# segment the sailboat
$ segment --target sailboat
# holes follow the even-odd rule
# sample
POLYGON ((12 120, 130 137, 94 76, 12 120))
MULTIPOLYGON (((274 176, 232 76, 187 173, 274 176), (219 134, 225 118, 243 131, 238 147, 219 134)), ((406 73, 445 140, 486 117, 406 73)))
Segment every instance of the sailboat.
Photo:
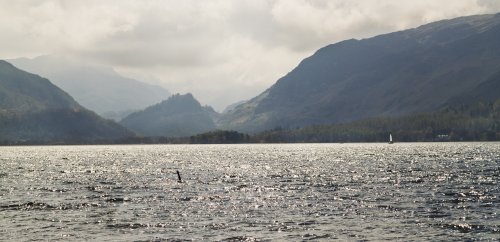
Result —
POLYGON ((390 134, 389 137, 389 144, 393 144, 394 142, 393 141, 392 134, 390 134))

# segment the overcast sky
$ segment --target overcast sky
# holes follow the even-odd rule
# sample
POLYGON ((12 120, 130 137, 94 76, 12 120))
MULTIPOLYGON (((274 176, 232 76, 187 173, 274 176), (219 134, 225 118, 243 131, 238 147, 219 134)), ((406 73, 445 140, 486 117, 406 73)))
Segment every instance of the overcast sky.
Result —
POLYGON ((78 57, 92 62, 110 65, 123 74, 135 76, 162 86, 173 92, 191 92, 204 104, 212 105, 219 110, 236 101, 253 97, 272 85, 277 79, 293 69, 304 58, 323 46, 350 38, 364 38, 384 33, 415 27, 433 21, 467 15, 500 12, 500 0, 156 0, 0 0, 0 58, 4 59, 52 54, 78 57))

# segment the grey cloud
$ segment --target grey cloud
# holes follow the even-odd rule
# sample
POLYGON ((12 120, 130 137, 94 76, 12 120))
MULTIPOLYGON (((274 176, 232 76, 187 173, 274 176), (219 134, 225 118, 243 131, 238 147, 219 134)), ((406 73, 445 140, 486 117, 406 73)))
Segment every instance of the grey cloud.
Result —
POLYGON ((82 51, 82 55, 89 57, 93 56, 119 65, 134 66, 165 65, 178 67, 208 65, 217 63, 217 56, 213 51, 216 46, 220 44, 220 39, 224 34, 212 25, 211 20, 203 18, 197 11, 189 10, 189 14, 178 16, 168 16, 171 10, 164 12, 162 8, 147 8, 133 24, 131 28, 123 31, 118 31, 97 40, 92 46, 82 51))

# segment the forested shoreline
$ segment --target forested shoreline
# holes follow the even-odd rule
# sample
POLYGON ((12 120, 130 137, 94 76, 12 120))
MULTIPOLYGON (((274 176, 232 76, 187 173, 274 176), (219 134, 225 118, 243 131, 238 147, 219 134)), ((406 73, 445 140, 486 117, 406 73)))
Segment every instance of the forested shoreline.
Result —
POLYGON ((397 142, 421 142, 444 141, 496 141, 500 140, 500 100, 493 102, 479 102, 475 104, 462 104, 452 107, 448 107, 439 112, 431 113, 418 114, 400 117, 380 117, 367 119, 348 123, 329 125, 321 125, 295 129, 284 129, 278 128, 274 130, 262 132, 257 134, 251 138, 255 141, 268 143, 285 142, 295 143, 304 142, 383 142, 388 141, 388 137, 391 132, 397 142))
POLYGON ((387 142, 389 134, 393 135, 395 142, 424 142, 447 141, 500 141, 500 99, 494 101, 484 101, 473 104, 463 104, 447 107, 438 112, 418 114, 400 117, 376 117, 353 122, 329 125, 319 125, 293 129, 286 129, 278 127, 274 129, 254 134, 246 134, 235 131, 217 130, 195 135, 188 137, 143 137, 137 136, 118 139, 104 139, 91 141, 85 140, 28 140, 13 142, 0 139, 0 145, 40 145, 91 144, 220 144, 243 143, 334 143, 357 142, 387 142))

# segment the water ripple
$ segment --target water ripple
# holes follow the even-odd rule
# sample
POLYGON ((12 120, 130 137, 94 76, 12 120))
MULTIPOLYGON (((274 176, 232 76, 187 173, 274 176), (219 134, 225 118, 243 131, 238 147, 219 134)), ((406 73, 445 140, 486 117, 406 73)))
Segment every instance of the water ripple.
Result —
POLYGON ((9 241, 25 240, 176 241, 322 241, 339 240, 343 241, 396 240, 412 241, 471 240, 497 240, 500 235, 499 205, 500 190, 498 183, 500 176, 499 143, 416 143, 412 144, 304 144, 282 145, 162 145, 108 146, 0 147, 0 213, 0 238, 9 241), (176 171, 181 171, 182 183, 178 182, 176 171))

